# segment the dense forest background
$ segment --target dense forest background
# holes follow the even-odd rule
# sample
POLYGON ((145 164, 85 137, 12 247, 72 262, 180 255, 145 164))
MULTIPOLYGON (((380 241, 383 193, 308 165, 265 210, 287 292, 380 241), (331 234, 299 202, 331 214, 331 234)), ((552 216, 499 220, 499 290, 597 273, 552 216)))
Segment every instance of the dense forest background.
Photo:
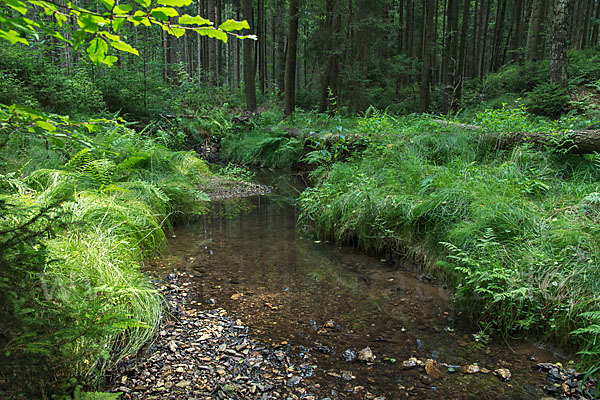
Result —
MULTIPOLYGON (((170 113, 183 108, 164 94, 167 89, 193 85, 204 88, 224 88, 231 91, 245 86, 247 109, 256 109, 255 92, 263 102, 272 94, 288 92, 298 106, 307 109, 318 107, 321 112, 336 108, 353 112, 363 111, 370 106, 397 112, 452 112, 493 99, 499 104, 506 93, 521 95, 529 93, 548 102, 534 105, 534 110, 555 117, 567 109, 566 84, 566 59, 562 54, 568 50, 580 50, 570 56, 584 61, 569 73, 573 83, 581 84, 599 64, 591 51, 599 42, 600 1, 573 0, 558 2, 535 0, 413 0, 283 1, 246 1, 200 0, 180 10, 184 13, 203 15, 219 25, 228 18, 248 20, 258 41, 230 40, 227 44, 188 32, 178 38, 157 27, 123 27, 118 33, 142 54, 122 57, 113 68, 92 65, 82 49, 76 51, 52 38, 32 42, 25 58, 3 47, 0 66, 4 80, 0 87, 0 100, 5 103, 36 100, 56 111, 66 112, 65 107, 87 108, 92 112, 104 108, 137 119, 153 119, 157 112, 170 113), (40 88, 36 75, 43 72, 52 76, 41 94, 27 90, 27 86, 40 88), (55 85, 71 85, 70 96, 87 96, 82 99, 52 99, 61 89, 55 85), (550 80, 550 60, 553 56, 556 62, 554 77, 550 80), (501 69, 503 74, 492 79, 485 78, 501 69)), ((63 25, 64 36, 69 39, 72 33, 68 25, 63 25)), ((177 23, 178 17, 171 17, 170 22, 177 23)), ((93 8, 99 5, 81 4, 93 8)))

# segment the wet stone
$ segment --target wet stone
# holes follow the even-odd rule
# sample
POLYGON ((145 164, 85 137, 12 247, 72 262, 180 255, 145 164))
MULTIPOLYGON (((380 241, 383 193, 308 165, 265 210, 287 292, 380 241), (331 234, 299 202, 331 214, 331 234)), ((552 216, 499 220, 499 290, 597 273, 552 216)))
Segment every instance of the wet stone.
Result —
POLYGON ((375 361, 375 357, 370 347, 367 347, 363 349, 358 353, 358 360, 363 361, 369 363, 371 363, 375 361))
POLYGON ((350 362, 355 360, 357 356, 357 354, 354 350, 348 349, 342 353, 342 359, 347 362, 350 362))
POLYGON ((232 398, 251 399, 317 399, 311 392, 314 388, 303 379, 313 373, 312 362, 298 359, 296 355, 289 353, 289 346, 278 345, 276 349, 249 336, 247 327, 239 320, 232 320, 225 310, 219 308, 202 311, 195 310, 190 300, 195 297, 193 286, 184 272, 170 275, 169 284, 158 284, 166 300, 166 306, 176 318, 163 320, 152 345, 137 357, 126 358, 111 371, 109 391, 126 393, 126 399, 169 399, 173 400, 196 399, 228 399, 232 398))

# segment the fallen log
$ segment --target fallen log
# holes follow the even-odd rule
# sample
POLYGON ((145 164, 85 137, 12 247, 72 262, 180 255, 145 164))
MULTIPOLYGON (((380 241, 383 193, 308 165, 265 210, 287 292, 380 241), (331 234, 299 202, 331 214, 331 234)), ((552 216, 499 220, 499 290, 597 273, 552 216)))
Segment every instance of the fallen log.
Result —
MULTIPOLYGON (((483 133, 483 129, 479 126, 475 125, 443 120, 433 120, 438 124, 444 126, 453 126, 464 129, 471 130, 480 131, 492 140, 496 140, 497 147, 501 149, 507 149, 523 143, 530 143, 536 147, 551 148, 563 151, 570 154, 588 154, 600 152, 600 129, 586 129, 552 133, 530 132, 497 133, 493 132, 483 133)), ((296 128, 284 128, 287 137, 296 138, 311 138, 321 141, 327 146, 334 144, 343 139, 346 143, 351 144, 358 141, 364 137, 364 134, 356 133, 349 133, 345 134, 333 133, 324 134, 296 128)))
MULTIPOLYGON (((497 136, 498 144, 498 148, 510 148, 522 143, 529 143, 539 147, 551 147, 572 154, 587 154, 600 152, 600 129, 583 129, 564 132, 543 133, 537 132, 486 133, 493 137, 497 136)), ((437 124, 445 126, 454 126, 464 129, 481 131, 482 127, 475 125, 442 120, 434 120, 437 124)))
POLYGON ((570 154, 587 154, 600 152, 600 130, 594 129, 592 130, 577 130, 564 133, 517 132, 504 134, 499 134, 499 144, 501 148, 509 148, 522 143, 531 143, 535 146, 542 147, 548 147, 560 150, 570 154))

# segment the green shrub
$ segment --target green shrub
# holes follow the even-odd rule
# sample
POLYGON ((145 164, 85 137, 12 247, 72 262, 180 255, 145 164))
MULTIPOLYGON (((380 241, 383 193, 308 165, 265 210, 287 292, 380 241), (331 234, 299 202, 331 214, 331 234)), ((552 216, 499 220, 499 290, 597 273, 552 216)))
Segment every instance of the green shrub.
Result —
POLYGON ((553 83, 544 83, 536 86, 532 91, 528 93, 528 99, 527 103, 530 111, 536 114, 553 118, 557 118, 565 112, 569 105, 570 98, 566 90, 553 83))

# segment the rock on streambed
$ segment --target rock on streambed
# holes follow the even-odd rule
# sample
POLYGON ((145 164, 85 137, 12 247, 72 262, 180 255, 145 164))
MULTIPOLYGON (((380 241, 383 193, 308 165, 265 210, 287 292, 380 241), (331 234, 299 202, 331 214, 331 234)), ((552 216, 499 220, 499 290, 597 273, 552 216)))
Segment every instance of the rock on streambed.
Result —
POLYGON ((232 398, 275 399, 279 398, 294 399, 314 399, 303 378, 312 373, 312 367, 304 360, 296 359, 276 346, 269 347, 249 336, 247 327, 239 320, 233 321, 223 309, 204 311, 193 307, 191 283, 185 273, 168 275, 170 282, 159 285, 165 299, 169 317, 164 320, 153 343, 136 358, 125 359, 110 372, 110 391, 123 393, 123 399, 221 399, 232 398))

